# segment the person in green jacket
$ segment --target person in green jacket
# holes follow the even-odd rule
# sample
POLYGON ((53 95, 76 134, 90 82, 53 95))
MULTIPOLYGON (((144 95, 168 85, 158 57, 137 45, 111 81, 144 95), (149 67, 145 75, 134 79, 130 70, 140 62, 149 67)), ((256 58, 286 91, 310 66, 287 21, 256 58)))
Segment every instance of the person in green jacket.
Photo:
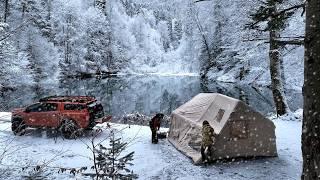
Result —
POLYGON ((212 159, 210 157, 212 154, 214 149, 213 146, 215 142, 215 139, 216 135, 213 128, 210 126, 209 122, 205 120, 206 121, 203 121, 202 131, 202 135, 201 152, 202 162, 208 162, 212 159), (207 149, 207 153, 206 151, 207 149))

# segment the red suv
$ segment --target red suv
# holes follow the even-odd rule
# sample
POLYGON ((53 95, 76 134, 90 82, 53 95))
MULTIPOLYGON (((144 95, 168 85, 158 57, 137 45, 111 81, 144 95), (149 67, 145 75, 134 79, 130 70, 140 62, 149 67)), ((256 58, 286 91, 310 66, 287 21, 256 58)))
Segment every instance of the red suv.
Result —
POLYGON ((21 135, 25 132, 25 128, 29 127, 38 128, 57 128, 62 134, 65 138, 75 138, 79 129, 92 129, 96 124, 105 122, 111 119, 111 116, 104 116, 103 106, 93 97, 87 96, 51 96, 44 98, 40 99, 38 102, 27 107, 26 108, 14 109, 12 113, 12 118, 11 120, 12 124, 11 128, 15 135, 21 135))

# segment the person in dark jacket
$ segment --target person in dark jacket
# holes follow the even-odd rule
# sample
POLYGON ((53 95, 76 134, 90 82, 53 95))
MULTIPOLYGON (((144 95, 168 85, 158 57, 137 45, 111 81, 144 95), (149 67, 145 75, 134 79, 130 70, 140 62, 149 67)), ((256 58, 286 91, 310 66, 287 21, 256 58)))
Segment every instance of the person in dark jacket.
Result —
POLYGON ((160 128, 161 120, 163 119, 164 115, 161 113, 157 113, 151 120, 149 123, 150 128, 152 133, 152 143, 156 144, 158 143, 157 130, 161 129, 160 128))
POLYGON ((214 148, 213 146, 215 142, 216 135, 213 128, 210 126, 209 122, 205 120, 204 122, 203 120, 202 133, 202 137, 201 150, 202 162, 208 162, 212 159, 209 157, 211 156, 214 150, 214 148), (207 152, 206 154, 206 150, 207 148, 207 152))

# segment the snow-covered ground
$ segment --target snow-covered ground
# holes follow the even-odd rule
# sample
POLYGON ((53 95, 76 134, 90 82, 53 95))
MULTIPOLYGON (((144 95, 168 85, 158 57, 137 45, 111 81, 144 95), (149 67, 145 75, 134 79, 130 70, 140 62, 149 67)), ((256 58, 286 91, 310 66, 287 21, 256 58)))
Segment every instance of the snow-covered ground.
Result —
MULTIPOLYGON (((273 119, 276 126, 277 146, 279 157, 262 159, 219 163, 205 167, 193 165, 191 161, 174 148, 167 140, 160 140, 159 145, 151 144, 151 133, 148 127, 143 126, 131 125, 110 124, 112 129, 120 130, 118 134, 125 141, 130 143, 127 149, 128 152, 135 151, 134 158, 134 166, 130 167, 134 172, 139 175, 139 179, 226 179, 299 179, 302 166, 302 160, 300 144, 301 126, 301 121, 286 121, 279 119, 273 119)), ((22 167, 32 165, 38 165, 47 162, 49 167, 79 168, 83 166, 92 167, 92 162, 88 159, 92 155, 85 145, 90 142, 90 133, 80 139, 74 140, 64 140, 60 137, 56 137, 47 132, 39 130, 31 130, 24 136, 14 136, 10 129, 10 122, 5 122, 10 120, 10 113, 0 113, 0 179, 21 179, 31 171, 22 171, 22 167), (2 160, 1 157, 4 151, 6 151, 2 160)), ((74 176, 68 173, 58 174, 56 169, 49 168, 41 174, 48 179, 86 179, 82 176, 78 175, 74 176)), ((107 137, 110 130, 106 129, 97 139, 96 141, 102 140, 107 137)), ((302 112, 298 110, 298 115, 302 112)))

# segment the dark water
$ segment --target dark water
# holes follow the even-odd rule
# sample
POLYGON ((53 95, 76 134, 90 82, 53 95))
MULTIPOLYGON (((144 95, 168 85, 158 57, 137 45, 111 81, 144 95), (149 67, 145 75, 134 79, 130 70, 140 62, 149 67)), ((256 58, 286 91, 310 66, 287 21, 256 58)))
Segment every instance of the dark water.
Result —
MULTIPOLYGON (((82 80, 72 79, 68 79, 55 84, 41 84, 25 87, 17 87, 16 91, 1 92, 0 97, 0 111, 9 111, 16 107, 23 107, 38 100, 39 98, 50 95, 93 95, 102 102, 106 112, 118 117, 128 113, 139 112, 147 115, 151 115, 158 112, 169 114, 176 108, 189 100, 194 96, 201 92, 217 92, 229 96, 240 99, 261 113, 266 114, 270 112, 274 112, 273 100, 271 90, 267 88, 261 88, 257 89, 252 87, 232 84, 224 84, 215 82, 205 83, 201 82, 199 77, 181 76, 123 76, 106 79, 88 79, 82 80)), ((301 92, 292 91, 286 90, 287 98, 291 109, 295 110, 302 107, 302 96, 301 92)))

